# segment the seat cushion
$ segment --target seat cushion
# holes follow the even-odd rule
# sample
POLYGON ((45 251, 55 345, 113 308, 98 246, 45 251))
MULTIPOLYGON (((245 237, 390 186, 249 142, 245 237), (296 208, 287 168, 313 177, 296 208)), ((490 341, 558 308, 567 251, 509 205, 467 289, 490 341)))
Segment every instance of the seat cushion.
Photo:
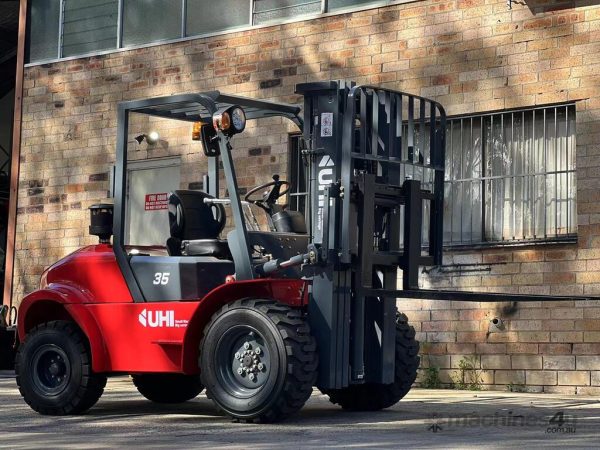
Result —
POLYGON ((199 239, 197 240, 188 240, 182 241, 182 254, 189 256, 213 256, 222 259, 231 259, 231 255, 227 241, 214 239, 199 239))

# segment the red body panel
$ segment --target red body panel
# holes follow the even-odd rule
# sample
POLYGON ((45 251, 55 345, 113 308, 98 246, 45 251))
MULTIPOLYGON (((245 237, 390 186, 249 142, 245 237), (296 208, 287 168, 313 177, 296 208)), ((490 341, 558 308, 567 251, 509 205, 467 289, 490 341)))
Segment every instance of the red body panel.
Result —
POLYGON ((46 285, 72 286, 81 292, 81 296, 76 303, 121 303, 133 301, 128 288, 121 273, 111 246, 106 244, 85 247, 69 255, 49 268, 42 276, 42 289, 46 285))
POLYGON ((183 343, 187 325, 198 306, 198 302, 170 302, 154 303, 102 304, 90 304, 70 305, 71 310, 85 310, 93 317, 101 331, 102 340, 106 348, 106 359, 93 366, 95 371, 110 372, 181 372, 183 343), (161 326, 151 326, 149 317, 154 325, 162 321, 161 326))
POLYGON ((275 279, 260 279, 222 284, 197 301, 172 301, 143 303, 134 303, 117 263, 111 245, 101 244, 82 249, 66 257, 54 265, 43 274, 40 289, 25 297, 20 307, 18 324, 19 336, 24 336, 33 326, 44 321, 70 318, 76 322, 88 338, 92 350, 93 368, 96 372, 175 372, 198 373, 198 347, 204 326, 221 306, 235 300, 248 297, 273 299, 297 307, 307 304, 307 282, 303 280, 275 279))

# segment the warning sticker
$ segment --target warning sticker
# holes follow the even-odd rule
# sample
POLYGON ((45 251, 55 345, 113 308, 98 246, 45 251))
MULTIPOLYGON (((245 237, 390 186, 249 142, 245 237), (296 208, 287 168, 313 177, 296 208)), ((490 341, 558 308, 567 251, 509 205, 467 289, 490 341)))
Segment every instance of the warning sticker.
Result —
POLYGON ((321 137, 331 137, 333 134, 333 112, 325 112, 321 114, 321 134, 320 132, 321 137))
POLYGON ((168 209, 168 193, 157 193, 153 194, 145 194, 145 210, 148 211, 160 210, 164 210, 168 209))

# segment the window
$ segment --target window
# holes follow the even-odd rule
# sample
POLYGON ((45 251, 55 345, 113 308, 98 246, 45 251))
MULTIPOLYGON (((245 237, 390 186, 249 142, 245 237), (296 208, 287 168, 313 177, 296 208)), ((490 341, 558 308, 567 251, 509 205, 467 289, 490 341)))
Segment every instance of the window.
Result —
POLYGON ((62 55, 67 56, 84 54, 109 49, 117 48, 118 0, 64 0, 63 43, 62 55))
POLYGON ((189 36, 205 34, 226 30, 250 24, 250 12, 251 4, 250 0, 224 0, 215 2, 214 0, 187 0, 186 33, 189 36))
MULTIPOLYGON (((549 240, 572 239, 577 231, 575 155, 575 104, 565 105, 463 117, 448 118, 446 137, 446 157, 444 207, 444 244, 449 246, 509 243, 549 240)), ((289 180, 291 184, 290 208, 306 213, 307 174, 300 147, 300 137, 294 134, 291 138, 290 151, 289 180)), ((422 179, 422 174, 412 173, 411 178, 422 179)), ((424 243, 428 233, 424 229, 424 243)), ((423 182, 425 189, 430 179, 423 182)), ((417 131, 416 140, 421 135, 417 131)))
MULTIPOLYGON (((333 11, 339 9, 350 8, 354 6, 359 6, 366 3, 370 3, 368 1, 360 0, 328 0, 328 7, 329 11, 333 11)), ((370 1, 373 2, 373 0, 370 1)))
POLYGON ((175 8, 171 7, 175 2, 172 0, 124 0, 123 5, 123 45, 126 46, 177 38, 181 37, 182 8, 175 8))
POLYGON ((575 124, 575 105, 566 105, 450 119, 447 130, 444 229, 444 243, 453 245, 541 240, 565 237, 576 234, 575 124))
MULTIPOLYGON (((40 63, 64 58, 103 53, 120 48, 203 35, 296 19, 300 20, 323 13, 385 5, 393 0, 175 0, 30 0, 28 26, 28 63, 40 63)), ((394 0, 407 2, 412 0, 394 0)))
POLYGON ((59 30, 60 0, 30 0, 30 5, 28 21, 29 26, 28 45, 28 57, 30 61, 44 60, 57 58, 58 54, 59 30))
POLYGON ((320 13, 322 4, 321 0, 254 0, 254 10, 253 15, 255 24, 261 24, 273 21, 290 19, 297 16, 320 13))

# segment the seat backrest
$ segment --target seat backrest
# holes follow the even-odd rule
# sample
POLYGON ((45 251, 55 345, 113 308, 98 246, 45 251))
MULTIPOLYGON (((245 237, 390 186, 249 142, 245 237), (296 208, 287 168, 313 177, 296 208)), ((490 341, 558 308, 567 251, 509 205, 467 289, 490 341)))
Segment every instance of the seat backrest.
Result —
POLYGON ((169 194, 169 205, 168 209, 169 217, 170 233, 171 237, 183 240, 210 239, 217 239, 225 225, 226 217, 224 208, 222 204, 210 205, 205 203, 204 199, 213 197, 201 191, 183 190, 177 190, 169 194))
POLYGON ((272 215, 272 221, 276 231, 281 232, 304 234, 307 233, 306 223, 303 214, 297 211, 293 211, 283 210, 272 215))

